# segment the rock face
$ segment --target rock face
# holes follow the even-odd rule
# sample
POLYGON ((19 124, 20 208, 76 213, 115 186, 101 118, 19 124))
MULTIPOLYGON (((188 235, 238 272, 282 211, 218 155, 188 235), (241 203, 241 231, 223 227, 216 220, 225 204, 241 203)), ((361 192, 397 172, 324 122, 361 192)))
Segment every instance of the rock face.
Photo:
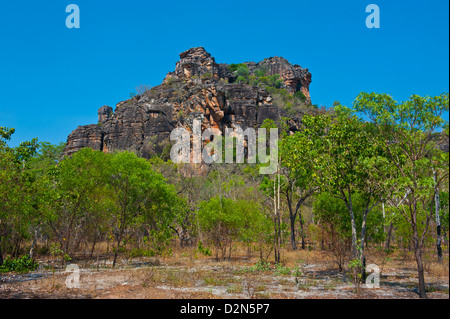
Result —
MULTIPOLYGON (((236 83, 237 75, 229 65, 216 63, 214 58, 202 47, 190 49, 180 54, 180 59, 176 64, 175 70, 167 74, 162 84, 130 99, 117 104, 115 110, 108 106, 101 107, 98 111, 98 124, 80 126, 69 135, 64 155, 69 156, 80 149, 86 147, 107 152, 118 150, 128 150, 146 158, 163 151, 167 147, 170 134, 174 128, 183 127, 190 129, 190 124, 195 117, 202 120, 202 129, 215 128, 224 132, 226 127, 235 128, 259 127, 265 119, 278 120, 286 112, 275 104, 273 96, 262 86, 236 83)), ((309 86, 311 82, 311 73, 297 65, 291 65, 286 59, 279 57, 272 57, 258 63, 245 62, 250 76, 257 70, 264 70, 266 76, 278 74, 281 80, 281 87, 291 94, 299 91, 303 93, 306 105, 310 104, 309 86)), ((289 124, 292 131, 299 125, 301 114, 291 115, 289 124)))

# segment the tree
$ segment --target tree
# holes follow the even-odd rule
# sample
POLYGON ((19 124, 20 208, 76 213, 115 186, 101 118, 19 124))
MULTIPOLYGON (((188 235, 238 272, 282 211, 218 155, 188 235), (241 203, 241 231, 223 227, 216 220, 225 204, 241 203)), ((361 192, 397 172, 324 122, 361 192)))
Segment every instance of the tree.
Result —
POLYGON ((4 245, 3 240, 6 237, 12 237, 9 242, 16 246, 12 249, 14 254, 19 253, 20 242, 26 237, 29 224, 35 212, 36 212, 34 202, 35 198, 34 185, 34 179, 28 169, 30 160, 36 153, 39 146, 37 139, 20 143, 19 146, 11 148, 7 144, 15 130, 11 128, 0 127, 0 197, 2 200, 0 202, 0 265, 3 264, 2 246, 4 245))
POLYGON ((53 175, 53 179, 56 186, 53 193, 53 209, 50 210, 47 216, 47 222, 57 239, 64 254, 70 256, 74 251, 74 245, 80 237, 84 225, 90 218, 90 214, 95 211, 98 203, 98 189, 104 187, 105 183, 105 172, 107 167, 106 154, 100 151, 94 151, 89 148, 84 148, 71 156, 65 158, 60 162, 56 171, 53 175))
POLYGON ((34 175, 38 178, 42 176, 57 165, 61 159, 66 143, 53 144, 46 142, 39 142, 39 151, 30 161, 30 168, 33 172, 34 175))
POLYGON ((229 247, 229 258, 231 255, 231 248, 232 242, 238 238, 243 221, 242 211, 237 206, 236 202, 231 199, 219 196, 211 198, 209 201, 204 201, 199 204, 198 217, 201 230, 206 234, 210 241, 216 248, 216 258, 219 259, 219 250, 221 253, 221 257, 225 259, 227 250, 229 247))
POLYGON ((247 65, 244 64, 240 66, 236 69, 236 74, 238 77, 242 77, 247 78, 249 74, 249 71, 247 65))
POLYGON ((364 276, 365 253, 364 255, 367 227, 367 216, 380 201, 382 196, 379 176, 370 173, 374 164, 371 160, 380 154, 380 149, 374 141, 377 137, 370 123, 362 122, 349 108, 339 105, 335 108, 336 116, 327 115, 303 116, 304 129, 294 135, 294 141, 299 145, 293 149, 291 157, 295 161, 301 161, 304 157, 312 163, 313 171, 312 178, 321 191, 326 191, 332 196, 344 202, 350 217, 352 237, 352 255, 354 260, 359 260, 362 266, 362 276, 364 276), (360 238, 358 239, 356 215, 353 198, 358 193, 364 200, 364 210, 362 214, 360 238))
MULTIPOLYGON (((348 254, 347 248, 352 236, 350 216, 347 211, 347 207, 343 201, 332 196, 326 192, 317 195, 314 201, 314 206, 315 220, 328 236, 325 237, 327 245, 334 256, 340 271, 342 271, 344 263, 348 254)), ((376 242, 381 242, 384 237, 382 215, 380 209, 374 208, 373 212, 367 216, 367 236, 376 242)), ((361 228, 365 210, 365 197, 355 192, 352 198, 353 202, 353 207, 355 214, 355 223, 357 226, 357 233, 361 235, 361 228)))
POLYGON ((314 148, 314 140, 307 134, 300 133, 295 135, 287 136, 282 140, 281 147, 281 156, 283 159, 283 170, 285 178, 285 184, 282 191, 286 197, 288 205, 291 224, 291 245, 293 250, 297 250, 295 234, 295 223, 297 215, 299 215, 300 225, 302 240, 302 249, 305 249, 305 240, 303 220, 301 212, 301 208, 307 199, 317 192, 318 188, 313 182, 314 167, 313 163, 314 158, 309 157, 313 155, 312 148, 314 148))
POLYGON ((132 225, 137 228, 144 227, 148 233, 159 241, 167 240, 170 236, 170 230, 169 226, 172 222, 174 218, 176 208, 179 203, 179 199, 173 186, 166 183, 162 175, 153 171, 151 165, 147 160, 138 157, 133 153, 123 152, 115 154, 108 154, 107 182, 110 187, 115 205, 111 213, 111 221, 114 232, 114 236, 116 243, 114 254, 113 267, 116 265, 118 255, 126 242, 132 235, 128 231, 132 225))
MULTIPOLYGON (((276 171, 273 175, 273 180, 271 180, 269 176, 265 176, 260 186, 260 188, 270 202, 272 202, 273 212, 271 215, 273 221, 274 231, 274 249, 275 263, 281 263, 282 230, 283 223, 282 220, 281 197, 281 167, 282 159, 278 150, 276 154, 278 158, 276 171)), ((261 127, 267 129, 277 128, 280 131, 281 126, 281 134, 283 137, 286 133, 286 127, 281 118, 277 125, 272 119, 266 119, 261 127)), ((261 135, 260 134, 258 143, 267 143, 267 136, 261 135)), ((261 158, 258 158, 258 162, 263 162, 261 158)), ((258 156, 262 156, 259 153, 258 156)), ((278 147, 278 140, 277 145, 278 147)))
POLYGON ((354 104, 356 110, 363 113, 375 124, 376 132, 381 138, 375 141, 384 149, 385 158, 383 170, 377 170, 383 177, 385 191, 393 197, 405 198, 399 210, 402 215, 410 225, 419 278, 419 294, 421 298, 427 298, 426 292, 422 257, 425 239, 433 213, 435 196, 439 188, 448 178, 448 153, 443 152, 439 149, 439 145, 448 140, 448 123, 442 117, 443 113, 449 110, 448 92, 435 97, 413 95, 407 100, 403 102, 397 102, 388 94, 367 93, 363 92, 355 99, 354 104))

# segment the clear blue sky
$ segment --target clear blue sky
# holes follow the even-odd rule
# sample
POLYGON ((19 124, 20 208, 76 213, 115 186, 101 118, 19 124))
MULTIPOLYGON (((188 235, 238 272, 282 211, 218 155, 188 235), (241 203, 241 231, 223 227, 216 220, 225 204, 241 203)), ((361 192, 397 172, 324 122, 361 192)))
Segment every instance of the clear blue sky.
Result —
POLYGON ((167 72, 173 70, 181 52, 191 47, 203 46, 221 63, 237 63, 247 61, 260 61, 266 57, 281 56, 310 70, 312 74, 311 94, 313 103, 328 106, 336 100, 349 106, 360 91, 391 93, 397 100, 406 99, 410 94, 436 95, 449 90, 449 4, 447 0, 349 0, 345 1, 327 0, 264 1, 230 0, 225 1, 73 0, 2 1, 0 8, 0 125, 17 128, 11 145, 36 137, 43 141, 58 143, 66 140, 67 135, 79 125, 97 123, 97 109, 103 105, 115 106, 119 101, 126 100, 137 85, 144 84, 154 86, 160 84, 167 72), (381 9, 381 29, 369 29, 365 27, 366 5, 376 3, 381 9), (66 29, 66 6, 72 3, 79 5, 81 12, 81 29, 66 29))

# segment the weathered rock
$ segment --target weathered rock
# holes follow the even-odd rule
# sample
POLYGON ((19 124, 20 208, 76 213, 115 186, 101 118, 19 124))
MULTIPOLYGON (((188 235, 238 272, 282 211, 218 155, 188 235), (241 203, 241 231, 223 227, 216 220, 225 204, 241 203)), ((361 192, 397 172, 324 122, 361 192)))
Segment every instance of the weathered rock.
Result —
POLYGON ((175 71, 168 74, 166 80, 173 77, 180 78, 185 78, 189 79, 193 77, 200 77, 204 76, 208 73, 213 78, 219 79, 219 65, 216 63, 214 58, 202 47, 192 48, 180 54, 180 61, 177 61, 175 71))
POLYGON ((91 124, 93 125, 80 126, 75 130, 68 136, 67 143, 63 153, 68 156, 69 156, 76 152, 82 148, 88 147, 97 150, 103 150, 103 136, 104 134, 100 126, 95 124, 91 124))
POLYGON ((109 106, 107 106, 105 105, 98 110, 98 123, 103 123, 110 119, 113 114, 113 109, 109 106))
POLYGON ((310 96, 309 90, 309 86, 311 82, 311 73, 306 69, 301 68, 301 66, 297 65, 292 65, 285 59, 281 57, 273 57, 264 60, 255 65, 255 69, 256 68, 267 70, 269 75, 279 74, 281 78, 284 82, 289 92, 292 94, 300 90, 305 96, 309 102, 311 101, 310 96))
MULTIPOLYGON (((190 130, 193 118, 202 120, 202 129, 215 128, 223 132, 227 127, 236 128, 259 127, 266 118, 276 120, 285 115, 282 110, 273 104, 273 98, 264 88, 234 83, 236 76, 227 64, 217 64, 214 59, 203 47, 190 49, 180 54, 180 59, 176 64, 175 71, 168 73, 162 84, 130 99, 117 104, 115 110, 108 106, 101 107, 98 111, 98 125, 80 126, 69 135, 64 154, 69 156, 83 147, 89 147, 106 152, 121 150, 133 151, 140 156, 148 158, 156 152, 161 152, 168 140, 172 130, 177 127, 185 127, 190 130)), ((247 61, 248 70, 252 75, 257 69, 262 70, 268 75, 279 74, 284 83, 284 87, 291 93, 301 91, 310 102, 309 87, 311 76, 308 70, 296 65, 291 65, 286 59, 275 57, 256 63, 247 61)), ((301 113, 297 116, 290 116, 289 127, 294 131, 299 127, 301 113)))

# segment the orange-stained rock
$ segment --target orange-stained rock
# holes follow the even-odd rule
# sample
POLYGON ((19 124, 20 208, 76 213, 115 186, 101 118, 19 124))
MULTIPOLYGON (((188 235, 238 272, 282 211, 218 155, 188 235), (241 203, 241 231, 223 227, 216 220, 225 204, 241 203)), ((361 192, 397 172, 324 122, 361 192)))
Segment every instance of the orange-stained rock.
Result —
MULTIPOLYGON (((174 71, 167 74, 162 84, 130 99, 117 104, 115 110, 108 106, 101 107, 98 111, 99 123, 94 125, 80 126, 69 135, 64 153, 69 156, 81 148, 88 147, 106 152, 112 152, 116 150, 128 150, 146 158, 163 151, 171 132, 175 127, 186 127, 190 132, 194 118, 202 122, 202 131, 208 128, 215 128, 224 133, 225 128, 236 128, 259 127, 266 118, 276 120, 288 115, 273 104, 273 98, 264 88, 235 83, 237 76, 227 64, 218 64, 203 47, 189 49, 181 54, 174 71)), ((292 94, 301 90, 309 104, 311 100, 309 90, 311 79, 311 73, 298 65, 291 65, 286 59, 279 57, 272 57, 259 62, 245 62, 251 75, 257 70, 265 70, 267 77, 279 73, 283 88, 292 94)), ((299 127, 302 114, 291 116, 288 124, 292 131, 299 127)))

